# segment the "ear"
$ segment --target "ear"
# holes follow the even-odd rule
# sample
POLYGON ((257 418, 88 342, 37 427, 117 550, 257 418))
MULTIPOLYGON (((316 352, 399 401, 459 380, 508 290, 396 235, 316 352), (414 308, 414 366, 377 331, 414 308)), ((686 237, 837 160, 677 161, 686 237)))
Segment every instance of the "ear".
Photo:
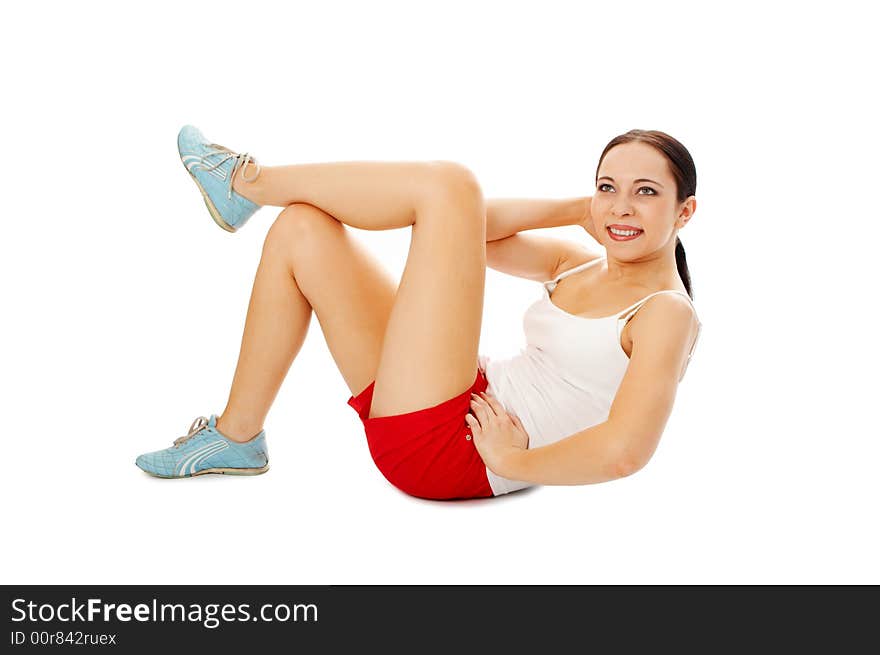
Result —
POLYGON ((675 224, 677 229, 681 229, 685 226, 696 211, 696 200, 695 196, 689 196, 684 202, 680 211, 679 216, 675 224))

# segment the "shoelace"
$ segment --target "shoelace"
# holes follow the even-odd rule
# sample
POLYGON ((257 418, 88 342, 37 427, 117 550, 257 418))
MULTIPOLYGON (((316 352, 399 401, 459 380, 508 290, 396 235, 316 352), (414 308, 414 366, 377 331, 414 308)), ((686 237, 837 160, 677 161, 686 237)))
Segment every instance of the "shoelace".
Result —
POLYGON ((213 148, 202 156, 206 158, 217 155, 223 156, 218 162, 209 167, 198 164, 195 165, 207 172, 216 169, 231 159, 235 160, 229 177, 227 193, 227 198, 231 200, 233 180, 237 172, 241 169, 243 181, 251 183, 256 180, 260 173, 261 167, 255 158, 248 153, 236 153, 229 149, 221 145, 212 143, 208 147, 213 148), (249 180, 245 175, 246 165, 251 162, 255 168, 255 175, 249 180))
POLYGON ((203 416, 199 416, 194 420, 189 429, 188 434, 175 439, 173 443, 175 447, 179 447, 187 441, 195 436, 199 432, 208 426, 209 420, 203 416))

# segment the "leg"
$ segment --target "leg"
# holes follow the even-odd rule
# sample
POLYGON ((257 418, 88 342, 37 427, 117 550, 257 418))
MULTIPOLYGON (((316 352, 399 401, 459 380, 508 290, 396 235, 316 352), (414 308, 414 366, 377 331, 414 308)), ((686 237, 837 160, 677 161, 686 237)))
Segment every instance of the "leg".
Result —
POLYGON ((470 386, 476 375, 485 275, 485 202, 476 179, 465 167, 449 162, 345 162, 341 163, 307 164, 265 168, 253 183, 237 177, 233 185, 237 192, 259 204, 303 202, 319 207, 339 221, 363 229, 389 229, 414 225, 408 260, 389 321, 376 378, 371 417, 403 413, 441 402, 470 386))
POLYGON ((486 259, 486 207, 480 187, 473 175, 464 167, 448 167, 441 176, 435 193, 419 206, 413 228, 407 261, 387 326, 376 378, 370 417, 397 415, 433 406, 461 393, 472 385, 476 376, 483 305, 486 259))
POLYGON ((292 362, 302 346, 314 308, 331 353, 353 396, 364 389, 375 377, 386 325, 394 300, 396 285, 391 277, 341 223, 316 207, 296 203, 282 211, 267 235, 249 306, 239 359, 226 408, 218 421, 218 429, 232 439, 246 440, 261 430, 268 411, 292 362))
MULTIPOLYGON (((321 209, 342 223, 365 230, 385 230, 411 226, 415 221, 415 208, 426 196, 433 193, 438 173, 454 166, 447 162, 365 162, 318 163, 270 167, 264 166, 255 182, 245 182, 241 173, 234 180, 234 190, 257 204, 285 207, 295 203, 307 203, 321 209)), ((244 176, 251 178, 254 172, 250 163, 244 176)))

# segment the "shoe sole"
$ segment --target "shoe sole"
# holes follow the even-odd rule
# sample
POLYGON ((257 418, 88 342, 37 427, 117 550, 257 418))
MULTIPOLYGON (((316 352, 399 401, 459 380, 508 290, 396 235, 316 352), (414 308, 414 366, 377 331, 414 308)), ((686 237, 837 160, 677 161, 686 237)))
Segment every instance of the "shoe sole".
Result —
POLYGON ((166 479, 180 479, 194 477, 207 474, 216 474, 246 476, 251 476, 263 474, 270 469, 268 464, 260 468, 215 468, 205 469, 193 474, 184 476, 166 476, 147 471, 144 472, 154 477, 166 479))
POLYGON ((181 159, 181 162, 187 172, 198 188, 203 198, 205 204, 212 218, 217 225, 226 231, 234 234, 237 230, 224 221, 214 205, 198 180, 186 166, 181 159))

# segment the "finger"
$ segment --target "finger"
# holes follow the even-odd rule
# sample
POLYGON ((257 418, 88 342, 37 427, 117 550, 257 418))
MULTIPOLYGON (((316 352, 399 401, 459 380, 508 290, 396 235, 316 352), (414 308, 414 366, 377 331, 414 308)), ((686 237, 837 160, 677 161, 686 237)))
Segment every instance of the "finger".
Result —
POLYGON ((488 412, 490 408, 489 408, 488 404, 485 399, 481 398, 478 394, 472 393, 471 396, 471 402, 473 406, 482 408, 484 411, 488 412))
POLYGON ((490 395, 482 392, 481 396, 486 403, 497 416, 502 416, 507 413, 506 411, 499 401, 490 395))
POLYGON ((473 394, 474 397, 481 407, 482 407, 486 410, 486 414, 490 416, 494 416, 498 414, 497 413, 490 403, 488 398, 486 398, 481 394, 473 394))
POLYGON ((483 425, 487 422, 488 418, 486 407, 486 404, 482 401, 478 399, 472 398, 471 401, 471 410, 482 425, 483 425))

